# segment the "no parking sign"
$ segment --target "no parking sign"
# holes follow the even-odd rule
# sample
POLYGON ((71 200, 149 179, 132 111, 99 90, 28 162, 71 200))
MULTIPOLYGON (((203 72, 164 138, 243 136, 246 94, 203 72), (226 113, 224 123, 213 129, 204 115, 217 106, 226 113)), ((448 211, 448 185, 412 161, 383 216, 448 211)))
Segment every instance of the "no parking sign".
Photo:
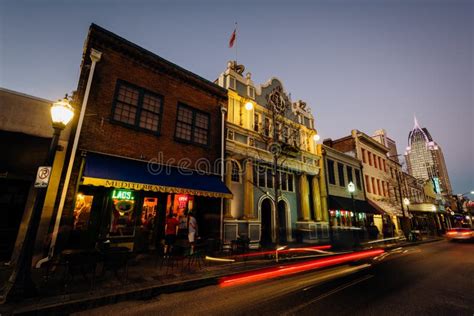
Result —
POLYGON ((34 186, 36 187, 34 188, 45 188, 48 186, 51 173, 51 166, 40 166, 38 169, 34 186))

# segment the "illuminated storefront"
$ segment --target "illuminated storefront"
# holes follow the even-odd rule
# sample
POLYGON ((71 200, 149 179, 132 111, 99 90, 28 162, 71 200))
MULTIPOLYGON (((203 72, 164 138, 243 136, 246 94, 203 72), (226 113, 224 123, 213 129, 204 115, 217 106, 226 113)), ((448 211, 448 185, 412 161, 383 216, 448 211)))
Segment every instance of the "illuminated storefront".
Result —
POLYGON ((77 246, 90 247, 99 242, 106 242, 112 245, 126 246, 138 252, 154 248, 162 239, 166 215, 171 212, 177 216, 182 223, 181 228, 186 229, 186 215, 192 211, 195 215, 200 225, 200 235, 204 237, 214 237, 219 228, 220 198, 228 198, 232 196, 230 192, 220 180, 219 176, 198 174, 189 170, 185 173, 180 173, 177 168, 168 167, 161 172, 150 173, 146 162, 127 159, 92 153, 88 153, 81 183, 77 192, 74 212, 73 239, 80 242, 77 246))

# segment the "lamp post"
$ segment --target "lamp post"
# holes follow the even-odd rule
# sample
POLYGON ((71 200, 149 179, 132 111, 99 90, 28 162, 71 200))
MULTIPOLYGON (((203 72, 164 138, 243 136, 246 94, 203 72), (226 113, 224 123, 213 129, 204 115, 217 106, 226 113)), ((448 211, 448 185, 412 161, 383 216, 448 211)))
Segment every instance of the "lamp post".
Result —
MULTIPOLYGON (((353 214, 354 219, 353 226, 356 226, 357 224, 357 217, 355 209, 355 202, 354 198, 355 186, 353 182, 351 181, 350 181, 347 187, 348 191, 349 192, 351 196, 352 206, 351 214, 353 214)), ((353 233, 354 241, 354 248, 357 248, 359 245, 359 238, 358 231, 355 229, 353 230, 354 234, 353 233)))
POLYGON ((356 214, 355 207, 354 194, 355 190, 355 186, 353 182, 351 181, 350 181, 347 188, 349 193, 350 193, 352 202, 352 211, 354 215, 354 224, 357 224, 356 214))
MULTIPOLYGON (((25 297, 36 295, 37 293, 36 287, 31 277, 31 273, 32 259, 34 251, 36 236, 40 222, 47 190, 47 186, 35 188, 36 192, 36 196, 28 226, 16 269, 11 276, 9 282, 12 286, 7 296, 14 297, 22 296, 25 297)), ((58 101, 52 104, 51 111, 52 126, 54 130, 48 153, 44 165, 52 168, 59 140, 60 133, 72 119, 74 115, 74 110, 69 103, 67 94, 64 99, 58 101)))
POLYGON ((409 209, 410 201, 408 198, 404 198, 403 201, 403 203, 407 209, 408 214, 409 213, 409 209))

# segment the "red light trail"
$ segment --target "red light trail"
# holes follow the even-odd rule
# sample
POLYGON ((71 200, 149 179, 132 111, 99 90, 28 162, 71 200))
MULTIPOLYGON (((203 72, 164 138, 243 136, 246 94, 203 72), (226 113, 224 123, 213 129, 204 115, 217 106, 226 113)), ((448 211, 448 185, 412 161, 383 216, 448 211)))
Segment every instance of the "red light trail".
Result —
POLYGON ((249 272, 221 278, 219 281, 220 287, 225 287, 245 284, 274 278, 282 276, 290 275, 306 271, 335 265, 355 260, 370 258, 385 253, 381 248, 376 250, 369 250, 346 254, 331 256, 333 257, 312 260, 283 266, 261 269, 261 270, 249 272))

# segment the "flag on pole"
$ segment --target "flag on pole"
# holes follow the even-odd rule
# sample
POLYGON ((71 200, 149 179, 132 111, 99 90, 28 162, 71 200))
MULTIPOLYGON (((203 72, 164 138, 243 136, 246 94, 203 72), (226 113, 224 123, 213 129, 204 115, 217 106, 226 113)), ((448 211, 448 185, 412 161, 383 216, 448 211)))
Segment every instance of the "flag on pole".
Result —
POLYGON ((229 43, 229 48, 232 48, 236 39, 236 31, 237 29, 235 28, 230 38, 229 43))

